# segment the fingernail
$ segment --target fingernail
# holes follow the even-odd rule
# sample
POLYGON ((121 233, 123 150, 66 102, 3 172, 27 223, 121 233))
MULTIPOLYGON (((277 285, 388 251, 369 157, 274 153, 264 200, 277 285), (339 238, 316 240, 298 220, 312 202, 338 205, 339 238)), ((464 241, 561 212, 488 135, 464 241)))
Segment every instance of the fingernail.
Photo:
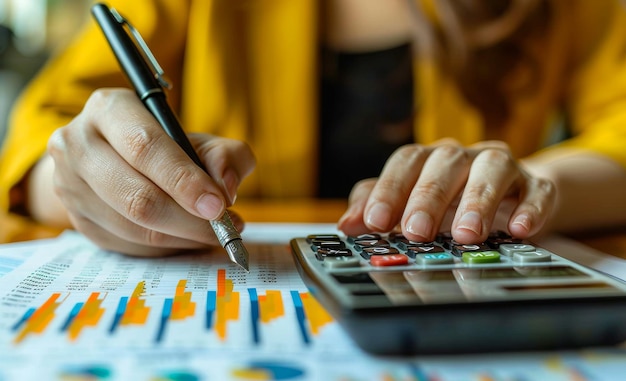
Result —
POLYGON ((238 178, 234 171, 228 169, 224 175, 222 181, 224 187, 227 193, 231 206, 236 200, 237 196, 238 178))
POLYGON ((206 193, 199 197, 196 204, 196 208, 200 215, 205 218, 209 220, 213 220, 219 217, 223 213, 224 203, 221 198, 220 198, 214 194, 206 193))
POLYGON ((482 220, 480 215, 476 212, 471 211, 464 214, 459 221, 457 225, 457 229, 463 229, 471 231, 477 235, 481 235, 482 231, 482 220))
POLYGON ((513 224, 518 225, 525 229, 526 231, 530 231, 530 220, 529 216, 525 214, 520 214, 522 215, 518 215, 513 221, 513 224))
POLYGON ((432 218, 429 214, 422 212, 416 212, 411 216, 407 222, 406 229, 409 233, 414 234, 423 238, 428 239, 431 237, 431 233, 433 229, 433 222, 432 218))
MULTIPOLYGON (((355 215, 357 209, 355 204, 351 204, 340 218, 338 222, 338 226, 342 226, 346 220, 353 218, 353 215, 355 215)), ((363 217, 361 214, 360 218, 363 219, 363 217)))
POLYGON ((370 210, 365 221, 367 225, 371 226, 381 231, 385 231, 388 227, 391 216, 390 208, 387 204, 383 203, 376 203, 370 210))

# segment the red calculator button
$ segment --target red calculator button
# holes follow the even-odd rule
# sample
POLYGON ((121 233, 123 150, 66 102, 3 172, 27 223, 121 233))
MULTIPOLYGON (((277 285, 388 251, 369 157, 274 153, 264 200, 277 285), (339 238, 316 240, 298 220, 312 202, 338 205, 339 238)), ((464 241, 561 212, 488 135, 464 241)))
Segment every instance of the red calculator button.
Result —
POLYGON ((390 254, 386 255, 375 255, 371 256, 370 261, 371 265, 380 267, 389 266, 395 266, 404 265, 408 264, 408 257, 403 254, 390 254))

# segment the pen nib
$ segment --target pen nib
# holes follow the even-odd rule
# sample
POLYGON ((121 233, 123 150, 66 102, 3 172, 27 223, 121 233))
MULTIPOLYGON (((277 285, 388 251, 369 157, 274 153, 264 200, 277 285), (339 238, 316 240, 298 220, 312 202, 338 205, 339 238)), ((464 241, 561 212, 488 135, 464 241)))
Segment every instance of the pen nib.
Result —
POLYGON ((249 272, 249 254, 244 245, 241 239, 235 239, 228 242, 225 246, 228 255, 232 261, 248 272, 249 272))

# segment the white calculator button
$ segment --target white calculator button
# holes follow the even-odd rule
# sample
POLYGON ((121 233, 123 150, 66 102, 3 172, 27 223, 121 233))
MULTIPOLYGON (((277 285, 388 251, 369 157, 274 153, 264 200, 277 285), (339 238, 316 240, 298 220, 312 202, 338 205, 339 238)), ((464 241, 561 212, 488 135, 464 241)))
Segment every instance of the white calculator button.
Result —
POLYGON ((500 244, 499 249, 500 253, 509 257, 513 256, 514 253, 519 252, 531 252, 536 250, 537 249, 533 246, 528 244, 518 243, 520 244, 500 244))
POLYGON ((514 262, 523 263, 550 262, 552 257, 550 253, 545 250, 541 249, 536 249, 532 251, 519 251, 513 253, 513 258, 514 262))
POLYGON ((354 257, 343 256, 341 257, 328 257, 324 259, 323 265, 328 268, 331 269, 343 268, 356 267, 360 266, 360 261, 359 257, 354 256, 354 257))

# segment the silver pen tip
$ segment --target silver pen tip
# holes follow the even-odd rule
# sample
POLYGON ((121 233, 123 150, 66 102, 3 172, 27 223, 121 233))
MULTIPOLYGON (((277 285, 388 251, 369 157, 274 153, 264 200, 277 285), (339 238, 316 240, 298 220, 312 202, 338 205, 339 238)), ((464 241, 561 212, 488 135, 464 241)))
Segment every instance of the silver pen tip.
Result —
POLYGON ((225 246, 228 255, 233 262, 237 264, 245 270, 249 272, 249 254, 243 243, 241 239, 235 239, 228 242, 225 246))

